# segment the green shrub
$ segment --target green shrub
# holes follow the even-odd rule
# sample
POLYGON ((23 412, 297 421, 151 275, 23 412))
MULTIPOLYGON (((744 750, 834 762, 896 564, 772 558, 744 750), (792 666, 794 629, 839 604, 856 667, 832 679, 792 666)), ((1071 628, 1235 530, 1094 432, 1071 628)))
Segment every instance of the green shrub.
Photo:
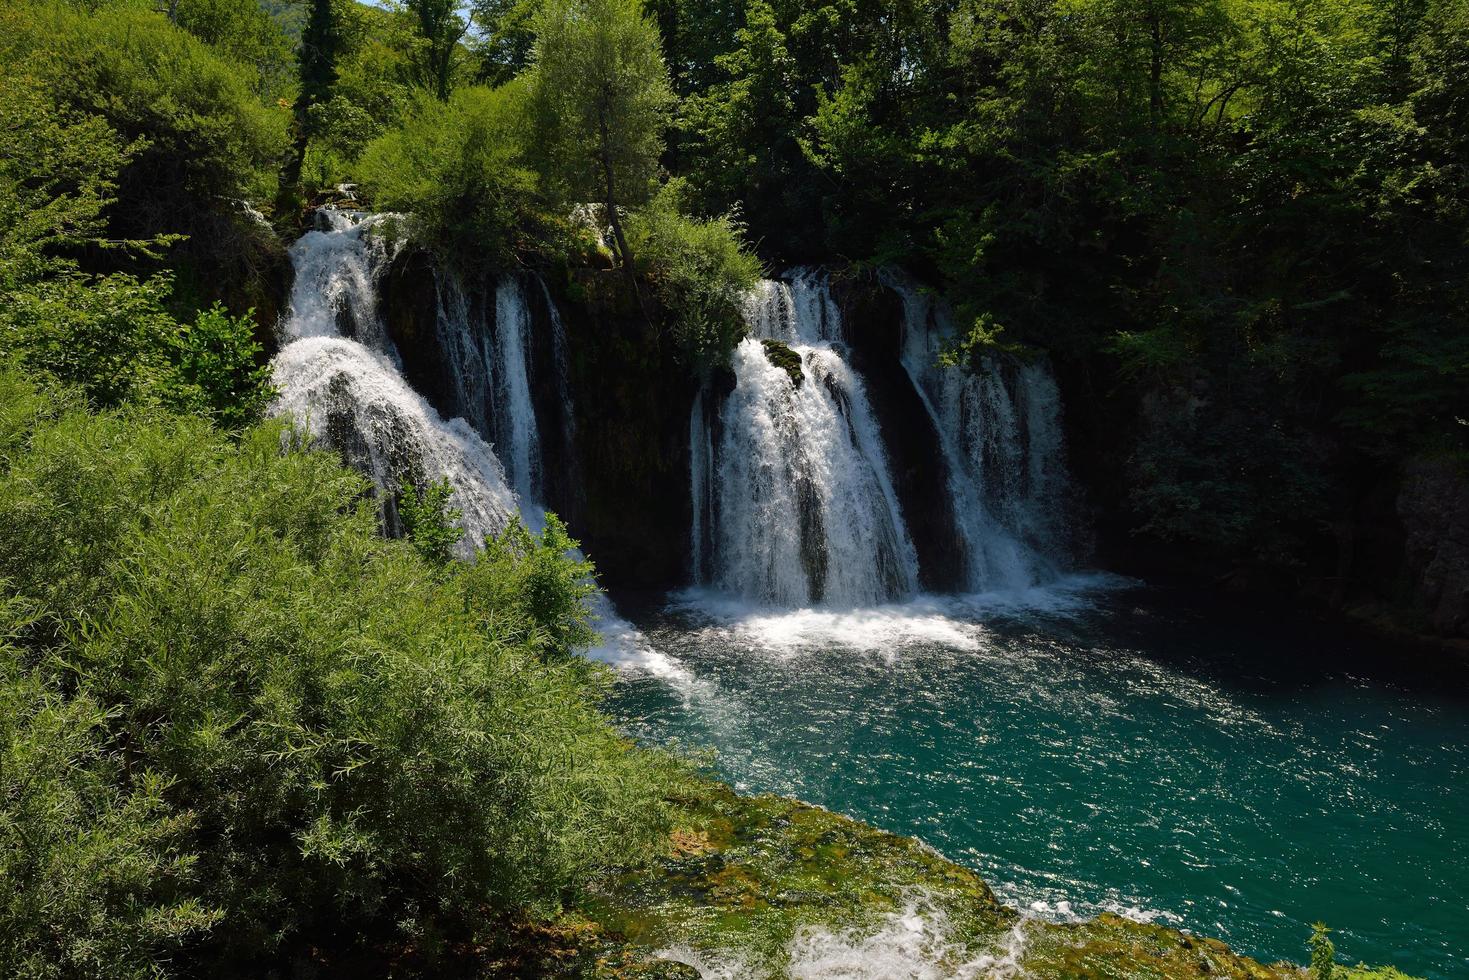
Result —
POLYGON ((665 839, 664 794, 677 769, 620 739, 598 711, 589 665, 546 659, 528 638, 548 629, 539 618, 579 603, 586 569, 517 547, 446 578, 405 543, 381 539, 363 479, 272 425, 231 442, 201 420, 131 411, 91 414, 67 398, 41 394, 10 369, 0 371, 0 578, 32 617, 10 627, 19 651, 3 681, 7 779, 47 779, 33 790, 0 794, 0 868, 10 869, 0 919, 10 961, 29 972, 107 976, 265 964, 323 942, 432 955, 444 940, 491 941, 496 914, 549 912, 601 870, 640 858, 665 839))
POLYGON ((419 234, 450 257, 508 264, 520 237, 533 218, 535 179, 522 160, 523 109, 516 85, 493 89, 474 87, 457 90, 446 103, 422 93, 400 128, 389 132, 366 147, 356 172, 376 208, 411 213, 419 234))
POLYGON ((256 339, 252 311, 235 318, 218 303, 198 315, 193 324, 178 328, 171 350, 173 365, 163 381, 165 386, 164 399, 180 410, 195 411, 208 416, 224 429, 237 430, 261 420, 276 392, 271 383, 271 370, 264 360, 263 348, 256 339))
POLYGON ((122 273, 96 277, 68 274, 38 282, 6 294, 7 309, 0 313, 0 354, 16 354, 31 372, 41 372, 81 389, 96 406, 115 406, 129 400, 148 400, 167 371, 172 336, 178 327, 163 305, 172 289, 169 278, 159 277, 144 281, 122 273))
POLYGON ((291 97, 296 86, 293 44, 283 28, 264 8, 258 0, 177 0, 176 17, 178 25, 205 42, 230 62, 255 68, 254 89, 264 101, 291 97))
POLYGON ((533 533, 517 518, 499 535, 486 539, 484 551, 462 577, 466 608, 482 622, 513 622, 526 645, 540 653, 563 657, 594 642, 597 635, 590 625, 587 601, 596 590, 591 562, 573 556, 579 543, 569 537, 566 526, 555 514, 546 514, 546 525, 539 535, 533 533))
POLYGON ((136 150, 117 178, 117 200, 110 213, 115 232, 135 237, 170 231, 225 236, 212 220, 218 210, 231 215, 239 199, 266 200, 273 194, 276 168, 284 150, 289 113, 278 105, 265 106, 255 92, 256 72, 253 66, 235 64, 189 33, 173 26, 153 11, 122 6, 87 13, 67 4, 23 0, 0 12, 0 65, 20 67, 41 82, 60 108, 102 118, 136 150))
POLYGON ((410 481, 404 478, 398 490, 398 508, 408 539, 423 558, 436 567, 446 567, 454 556, 454 549, 462 534, 458 522, 462 516, 462 511, 449 505, 454 488, 446 478, 438 482, 429 484, 421 491, 410 481))
POLYGON ((629 217, 628 232, 633 251, 671 316, 673 333, 682 349, 696 362, 715 362, 725 360, 745 328, 739 309, 744 293, 754 286, 762 273, 759 260, 743 246, 741 225, 730 215, 702 221, 684 214, 685 182, 675 179, 665 184, 646 206, 629 217))
POLYGON ((127 401, 156 401, 209 415, 225 428, 236 429, 259 419, 271 395, 269 375, 249 317, 232 317, 218 305, 200 313, 191 326, 177 324, 167 309, 174 283, 166 274, 141 279, 123 272, 101 275, 83 272, 76 257, 86 251, 116 251, 147 260, 169 239, 118 243, 108 239, 103 216, 120 173, 129 165, 135 151, 102 118, 55 105, 33 77, 0 69, 0 317, 0 355, 16 356, 29 370, 80 388, 95 406, 115 406, 127 401))

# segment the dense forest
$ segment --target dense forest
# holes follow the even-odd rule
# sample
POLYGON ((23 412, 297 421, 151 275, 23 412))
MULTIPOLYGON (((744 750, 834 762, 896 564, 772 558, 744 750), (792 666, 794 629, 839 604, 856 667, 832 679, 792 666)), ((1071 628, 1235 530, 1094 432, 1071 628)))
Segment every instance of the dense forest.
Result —
POLYGON ((1431 588, 1416 565, 1403 487, 1428 480, 1426 539, 1457 539, 1469 509, 1469 6, 1457 0, 563 0, 163 0, 13 0, 0 11, 0 923, 0 972, 8 976, 311 975, 392 961, 400 976, 454 959, 497 964, 613 869, 642 866, 708 790, 693 762, 625 739, 601 711, 611 672, 576 655, 594 640, 592 569, 559 519, 487 538, 477 561, 458 561, 451 488, 426 479, 387 489, 402 537, 383 535, 383 492, 273 413, 271 365, 292 276, 286 249, 326 203, 399 214, 395 232, 468 280, 533 269, 565 296, 617 307, 654 363, 720 377, 746 330, 741 300, 767 270, 809 264, 870 284, 896 270, 945 298, 959 327, 943 363, 970 371, 1048 362, 1065 392, 1067 446, 1099 555, 1122 569, 1180 568, 1356 609, 1416 635, 1462 638, 1469 624, 1469 545, 1438 554, 1431 588))

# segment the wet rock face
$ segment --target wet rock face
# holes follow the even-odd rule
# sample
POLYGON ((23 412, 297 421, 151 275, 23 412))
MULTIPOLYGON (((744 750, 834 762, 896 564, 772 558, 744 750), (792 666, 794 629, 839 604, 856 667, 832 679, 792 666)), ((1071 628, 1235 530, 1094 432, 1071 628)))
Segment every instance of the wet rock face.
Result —
POLYGON ((1404 531, 1404 566, 1413 584, 1415 601, 1438 633, 1453 637, 1469 636, 1469 473, 1462 464, 1451 459, 1416 459, 1407 463, 1396 509, 1404 531))
POLYGON ((676 359, 675 344, 662 341, 620 273, 580 269, 568 281, 548 283, 562 311, 567 339, 567 373, 575 414, 574 451, 581 475, 581 507, 572 528, 605 581, 633 590, 661 590, 686 585, 689 574, 689 532, 692 522, 689 486, 689 415, 699 386, 696 376, 676 359))

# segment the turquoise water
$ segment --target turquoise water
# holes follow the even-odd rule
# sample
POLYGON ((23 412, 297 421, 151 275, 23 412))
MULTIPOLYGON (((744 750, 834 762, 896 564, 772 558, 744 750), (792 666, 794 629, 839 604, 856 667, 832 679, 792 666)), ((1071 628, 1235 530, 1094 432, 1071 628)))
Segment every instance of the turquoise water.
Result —
POLYGON ((644 740, 715 750, 717 772, 743 790, 791 794, 925 842, 981 872, 1005 902, 1055 920, 1110 910, 1218 937, 1257 958, 1303 960, 1310 922, 1326 920, 1344 960, 1386 963, 1430 979, 1469 976, 1469 686, 1461 670, 1413 665, 1402 655, 1323 626, 1224 605, 1205 605, 1165 593, 1084 583, 1010 600, 935 600, 844 614, 762 614, 693 597, 685 604, 633 616, 661 657, 656 672, 624 671, 611 707, 626 728, 644 740))

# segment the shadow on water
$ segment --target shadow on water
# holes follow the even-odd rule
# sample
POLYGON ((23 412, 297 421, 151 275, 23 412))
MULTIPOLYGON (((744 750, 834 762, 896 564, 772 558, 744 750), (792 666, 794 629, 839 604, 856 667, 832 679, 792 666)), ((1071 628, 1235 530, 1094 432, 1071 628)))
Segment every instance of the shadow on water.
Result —
MULTIPOLYGON (((1111 647, 1125 647, 1164 666, 1226 690, 1257 695, 1298 695, 1314 688, 1347 682, 1380 685, 1401 693, 1457 702, 1469 702, 1469 658, 1428 645, 1389 639, 1332 614, 1315 615, 1287 603, 1192 588, 1142 584, 1097 594, 1090 606, 1073 616, 1052 618, 1044 626, 1049 637, 1063 637, 1079 649, 1091 649, 1098 630, 1104 632, 1111 647)), ((989 621, 994 631, 1018 638, 1034 628, 1033 620, 1024 617, 989 621)))

